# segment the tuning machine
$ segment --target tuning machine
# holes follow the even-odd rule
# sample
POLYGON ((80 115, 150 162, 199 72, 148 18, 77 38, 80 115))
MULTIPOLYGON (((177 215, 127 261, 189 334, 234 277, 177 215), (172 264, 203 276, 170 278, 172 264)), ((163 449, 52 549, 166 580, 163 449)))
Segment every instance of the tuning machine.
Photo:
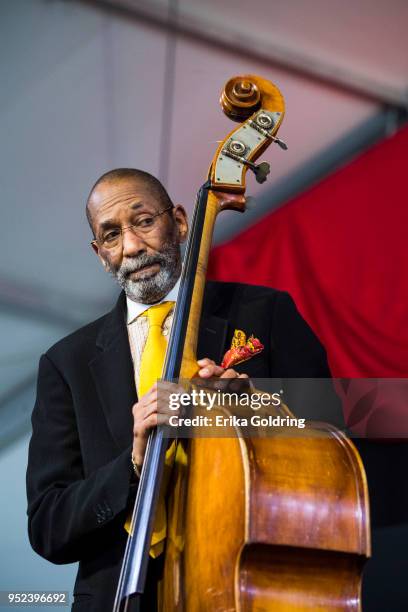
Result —
POLYGON ((266 162, 262 162, 258 165, 255 164, 249 161, 244 157, 247 152, 247 146, 242 142, 238 140, 231 140, 227 145, 227 147, 222 151, 223 155, 229 157, 246 166, 253 171, 257 182, 261 184, 265 182, 270 171, 270 165, 266 162))
MULTIPOLYGON (((254 118, 248 120, 248 124, 254 129, 264 136, 269 138, 283 150, 287 150, 289 148, 284 141, 270 133, 275 124, 276 118, 273 117, 273 115, 264 111, 260 111, 254 118)), ((280 112, 275 115, 279 116, 280 112)))
POLYGON ((270 136, 274 143, 278 145, 281 149, 286 150, 288 149, 288 147, 286 143, 279 138, 274 136, 270 136))
POLYGON ((261 162, 258 166, 248 161, 242 163, 244 163, 253 171, 257 182, 261 184, 265 182, 270 172, 270 166, 268 162, 261 162))

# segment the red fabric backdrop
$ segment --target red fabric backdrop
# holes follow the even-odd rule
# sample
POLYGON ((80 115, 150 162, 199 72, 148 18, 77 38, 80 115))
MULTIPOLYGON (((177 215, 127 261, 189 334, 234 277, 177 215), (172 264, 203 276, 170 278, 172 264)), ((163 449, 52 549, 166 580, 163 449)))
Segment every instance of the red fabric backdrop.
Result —
POLYGON ((407 184, 408 172, 408 128, 382 142, 314 187, 264 218, 228 243, 214 249, 210 258, 209 278, 270 286, 287 291, 292 295, 300 311, 326 347, 333 376, 343 377, 406 377, 408 362, 408 267, 407 244, 408 222, 407 184))

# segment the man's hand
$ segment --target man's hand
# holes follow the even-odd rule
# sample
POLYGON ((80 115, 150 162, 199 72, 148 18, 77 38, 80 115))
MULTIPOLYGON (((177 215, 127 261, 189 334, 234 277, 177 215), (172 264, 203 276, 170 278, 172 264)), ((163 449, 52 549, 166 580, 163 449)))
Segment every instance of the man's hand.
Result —
MULTIPOLYGON (((138 402, 133 405, 132 409, 134 421, 132 458, 137 467, 140 469, 143 463, 148 437, 151 429, 159 425, 167 424, 170 415, 180 416, 179 411, 170 410, 168 396, 172 393, 185 393, 185 389, 175 383, 167 382, 160 382, 160 393, 159 395, 157 382, 152 387, 138 402)), ((222 379, 228 384, 232 379, 248 379, 247 374, 240 374, 231 368, 226 370, 207 357, 197 362, 199 367, 198 374, 203 379, 222 379)))
POLYGON ((248 378, 248 374, 240 374, 231 368, 225 369, 218 365, 212 360, 208 358, 204 358, 197 361, 200 368, 198 372, 199 376, 205 379, 215 377, 225 379, 248 378))
POLYGON ((251 383, 247 374, 240 374, 231 368, 225 369, 218 365, 216 365, 211 359, 205 358, 197 362, 200 367, 198 373, 200 380, 195 379, 195 383, 199 386, 204 386, 210 389, 227 392, 248 393, 251 388, 251 383))
POLYGON ((132 410, 134 420, 132 457, 133 461, 140 470, 143 463, 148 437, 151 429, 160 425, 167 424, 170 415, 179 415, 179 410, 170 410, 168 396, 172 393, 183 393, 186 391, 180 386, 171 382, 160 382, 160 393, 156 382, 148 392, 133 405, 132 410))

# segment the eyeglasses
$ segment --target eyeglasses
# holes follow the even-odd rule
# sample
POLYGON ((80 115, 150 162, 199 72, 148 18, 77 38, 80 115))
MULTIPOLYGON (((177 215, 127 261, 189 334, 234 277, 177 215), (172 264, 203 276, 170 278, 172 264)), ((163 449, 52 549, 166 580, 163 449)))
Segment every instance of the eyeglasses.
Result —
POLYGON ((106 231, 101 238, 95 239, 91 241, 91 244, 96 244, 107 249, 113 249, 119 246, 123 241, 123 234, 125 230, 131 229, 134 234, 140 237, 146 236, 158 227, 158 221, 160 216, 173 208, 173 204, 154 214, 143 214, 135 224, 120 228, 113 228, 106 231))

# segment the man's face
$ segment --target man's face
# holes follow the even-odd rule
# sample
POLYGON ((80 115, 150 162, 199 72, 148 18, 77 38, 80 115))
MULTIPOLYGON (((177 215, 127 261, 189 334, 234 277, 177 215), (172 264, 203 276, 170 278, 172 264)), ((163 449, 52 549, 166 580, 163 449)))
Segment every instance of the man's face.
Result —
POLYGON ((157 216, 165 207, 150 190, 145 187, 143 183, 132 178, 104 182, 98 186, 92 195, 89 204, 96 241, 92 245, 106 269, 114 276, 130 298, 136 301, 149 304, 159 301, 171 290, 180 275, 181 267, 180 243, 186 239, 188 228, 186 214, 182 206, 177 206, 157 216), (117 234, 122 228, 129 228, 121 232, 119 242, 113 246, 106 239, 117 234))

